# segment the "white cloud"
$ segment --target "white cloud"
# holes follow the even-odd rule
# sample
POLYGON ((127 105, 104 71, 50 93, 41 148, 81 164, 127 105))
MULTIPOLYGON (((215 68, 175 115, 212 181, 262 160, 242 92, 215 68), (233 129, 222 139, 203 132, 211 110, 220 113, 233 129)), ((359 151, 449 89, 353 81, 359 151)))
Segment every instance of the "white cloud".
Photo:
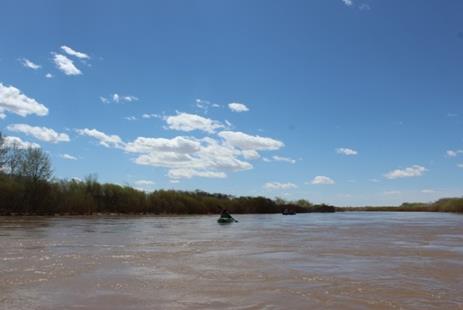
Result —
POLYGON ((354 156, 358 154, 359 153, 355 150, 348 148, 340 148, 336 149, 336 151, 338 154, 349 156, 354 156))
POLYGON ((249 111, 249 109, 245 104, 239 103, 231 103, 227 105, 232 112, 245 112, 249 111))
POLYGON ((3 119, 5 116, 5 112, 10 112, 24 117, 30 114, 35 114, 39 116, 44 116, 48 114, 48 109, 42 104, 41 104, 34 99, 30 98, 23 94, 22 94, 20 90, 12 86, 6 86, 0 83, 0 115, 3 115, 3 119))
MULTIPOLYGON (((128 153, 136 154, 133 162, 140 165, 145 165, 155 167, 160 167, 168 169, 168 176, 172 179, 177 179, 197 177, 218 178, 225 178, 228 172, 234 172, 252 169, 253 165, 246 160, 256 159, 260 156, 256 150, 250 149, 239 149, 224 140, 219 140, 209 137, 199 138, 180 136, 169 139, 165 138, 143 137, 139 137, 132 141, 127 143, 115 135, 111 136, 99 131, 95 129, 78 129, 77 132, 82 135, 93 137, 99 140, 101 144, 107 147, 111 147, 121 149, 128 153)), ((275 143, 268 144, 267 142, 263 144, 257 144, 257 148, 262 148, 266 149, 273 148, 275 143)))
POLYGON ((140 153, 163 152, 174 152, 183 154, 187 154, 196 152, 200 150, 201 146, 200 142, 193 138, 183 137, 179 136, 172 139, 158 138, 152 138, 140 137, 136 138, 133 142, 128 143, 125 148, 126 151, 134 153, 140 153))
POLYGON ((129 117, 125 117, 123 118, 129 121, 134 121, 138 119, 134 116, 127 116, 129 117))
POLYGON ((200 145, 192 145, 186 144, 183 148, 179 148, 167 145, 163 148, 155 147, 150 152, 147 148, 138 150, 145 153, 134 160, 137 164, 154 166, 175 169, 192 170, 197 171, 191 176, 203 176, 208 175, 204 172, 214 172, 210 174, 214 176, 225 175, 225 171, 237 171, 251 169, 253 165, 240 159, 236 157, 241 153, 237 150, 223 145, 213 139, 203 138, 200 145), (223 172, 218 174, 216 172, 223 172))
POLYGON ((186 178, 188 179, 194 177, 215 178, 225 178, 226 176, 227 175, 223 172, 211 171, 204 171, 192 169, 185 168, 185 169, 181 168, 183 169, 173 169, 169 170, 168 174, 169 178, 174 179, 182 179, 186 178))
POLYGON ((318 185, 331 185, 335 184, 335 181, 332 179, 326 176, 316 176, 311 182, 311 184, 318 185))
POLYGON ((360 5, 359 8, 361 11, 369 11, 371 10, 371 6, 368 4, 364 3, 360 5))
POLYGON ((138 180, 133 183, 136 185, 136 186, 144 188, 151 187, 155 184, 155 182, 150 180, 138 180))
POLYGON ((59 70, 60 70, 67 75, 81 75, 82 73, 74 64, 72 60, 63 55, 54 53, 54 62, 59 70))
MULTIPOLYGON (((131 102, 137 101, 139 100, 138 97, 125 95, 125 96, 120 95, 116 93, 115 92, 112 96, 112 101, 116 103, 131 102)), ((105 98, 107 101, 103 102, 106 103, 110 102, 105 98)), ((103 98, 105 97, 100 97, 100 99, 103 98)))
POLYGON ((76 51, 73 49, 67 46, 64 45, 60 47, 63 51, 69 55, 74 56, 81 59, 90 59, 90 58, 87 54, 80 52, 76 51))
POLYGON ((292 164, 295 164, 296 162, 296 160, 286 157, 284 157, 275 155, 272 157, 274 161, 278 161, 285 162, 292 164))
POLYGON ((422 176, 424 172, 428 171, 425 167, 417 165, 413 165, 413 166, 405 168, 406 169, 396 169, 384 175, 388 179, 393 179, 409 177, 413 177, 422 176))
POLYGON ((67 154, 61 154, 60 157, 67 160, 76 160, 78 159, 74 156, 67 154))
POLYGON ((220 105, 213 103, 209 102, 211 101, 200 99, 196 99, 195 102, 195 106, 200 109, 204 111, 205 114, 207 114, 210 107, 217 108, 221 107, 220 106, 220 105))
POLYGON ((109 99, 106 98, 102 96, 99 97, 99 98, 102 103, 105 104, 109 103, 110 102, 109 99))
POLYGON ((148 114, 150 113, 144 113, 142 116, 142 118, 146 119, 157 118, 163 118, 158 114, 153 114, 155 113, 148 114))
POLYGON ((342 0, 343 3, 347 6, 352 6, 353 5, 353 1, 351 0, 342 0))
POLYGON ((251 160, 252 159, 256 159, 260 158, 260 154, 257 151, 253 150, 242 150, 241 153, 244 158, 247 159, 251 160))
POLYGON ((207 118, 194 114, 182 113, 176 114, 178 115, 164 117, 164 121, 165 120, 169 129, 188 132, 198 130, 210 133, 214 133, 217 129, 224 128, 224 125, 218 121, 207 118))
POLYGON ((41 66, 37 64, 36 64, 29 60, 25 58, 18 59, 22 64, 24 67, 29 68, 33 70, 37 70, 41 68, 41 66))
POLYGON ((247 170, 253 168, 251 164, 238 158, 242 152, 211 138, 198 139, 187 137, 176 137, 172 139, 156 138, 138 138, 133 142, 127 144, 126 151, 131 152, 137 152, 142 154, 135 159, 136 164, 168 168, 169 170, 169 177, 174 178, 208 177, 221 178, 226 177, 226 171, 236 171, 247 170))
POLYGON ((5 136, 4 139, 5 146, 10 147, 16 147, 20 149, 35 148, 40 148, 40 145, 36 143, 32 143, 30 142, 24 141, 18 137, 10 136, 5 136))
POLYGON ((447 150, 446 153, 448 157, 455 157, 459 155, 459 154, 463 154, 463 150, 447 150))
POLYGON ((226 143, 234 147, 244 150, 275 150, 279 149, 284 146, 283 142, 270 138, 266 137, 256 136, 249 135, 242 132, 228 131, 222 131, 217 134, 224 139, 226 143))
POLYGON ((137 101, 139 100, 138 97, 132 96, 124 96, 121 98, 125 101, 130 102, 137 101))
POLYGON ((7 129, 14 132, 20 132, 30 136, 32 136, 39 140, 52 143, 67 142, 71 141, 68 135, 64 133, 58 133, 52 129, 44 127, 36 127, 25 124, 13 124, 8 126, 7 125, 7 129))
POLYGON ((284 190, 297 188, 297 185, 293 184, 294 183, 289 183, 271 182, 266 182, 263 187, 266 189, 273 190, 284 190))
POLYGON ((49 79, 54 77, 53 76, 51 73, 50 73, 48 73, 44 76, 49 79))
POLYGON ((77 129, 76 132, 81 135, 91 137, 96 139, 99 140, 99 144, 106 147, 124 148, 124 143, 120 137, 116 135, 108 135, 95 129, 90 129, 84 128, 86 129, 77 129))
POLYGON ((436 193, 436 191, 431 189, 425 189, 421 190, 421 193, 429 194, 434 193, 436 193))

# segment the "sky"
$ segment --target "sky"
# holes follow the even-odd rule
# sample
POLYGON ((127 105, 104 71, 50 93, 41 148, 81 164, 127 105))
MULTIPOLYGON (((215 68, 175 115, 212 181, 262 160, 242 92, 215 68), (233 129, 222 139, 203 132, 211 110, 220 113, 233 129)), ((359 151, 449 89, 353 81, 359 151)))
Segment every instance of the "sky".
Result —
POLYGON ((91 174, 97 175, 99 181, 131 186, 148 191, 160 189, 201 190, 236 195, 278 197, 329 203, 341 206, 377 205, 396 205, 406 201, 434 201, 438 197, 463 196, 463 1, 411 0, 334 0, 312 1, 243 0, 93 1, 41 1, 3 0, 0 6, 0 130, 8 143, 28 147, 40 147, 50 154, 56 179, 82 179, 91 174))

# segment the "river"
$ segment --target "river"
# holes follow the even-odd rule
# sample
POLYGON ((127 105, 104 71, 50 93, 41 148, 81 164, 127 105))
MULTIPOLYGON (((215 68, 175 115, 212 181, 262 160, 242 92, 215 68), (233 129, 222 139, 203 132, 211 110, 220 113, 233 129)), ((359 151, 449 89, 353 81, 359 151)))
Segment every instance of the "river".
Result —
POLYGON ((216 223, 217 216, 147 217, 109 216, 91 217, 0 217, 0 309, 356 309, 463 309, 463 216, 443 213, 404 213, 346 212, 333 214, 300 214, 293 216, 271 215, 237 215, 238 223, 220 225, 216 223))

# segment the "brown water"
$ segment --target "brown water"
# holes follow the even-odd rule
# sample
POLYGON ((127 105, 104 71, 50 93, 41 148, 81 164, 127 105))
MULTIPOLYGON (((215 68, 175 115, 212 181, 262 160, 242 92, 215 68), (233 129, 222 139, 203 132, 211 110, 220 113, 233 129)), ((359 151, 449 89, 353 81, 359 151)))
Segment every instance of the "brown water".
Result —
POLYGON ((463 309, 463 215, 429 213, 360 213, 312 214, 291 216, 271 215, 238 215, 239 223, 219 226, 211 216, 185 217, 0 218, 0 309, 289 309, 463 309))

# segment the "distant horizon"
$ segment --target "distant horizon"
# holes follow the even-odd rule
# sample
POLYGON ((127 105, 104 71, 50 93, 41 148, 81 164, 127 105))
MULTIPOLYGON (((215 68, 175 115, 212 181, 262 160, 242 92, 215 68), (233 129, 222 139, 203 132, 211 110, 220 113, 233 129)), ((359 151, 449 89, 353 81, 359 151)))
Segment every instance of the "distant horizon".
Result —
POLYGON ((0 132, 7 137, 5 142, 23 147, 40 147, 51 156, 55 177, 59 179, 81 179, 96 173, 100 182, 125 185, 145 191, 166 190, 202 191, 237 196, 259 196, 324 203, 342 207, 375 206, 397 206, 405 202, 432 202, 442 198, 463 196, 463 30, 463 2, 412 1, 336 0, 311 2, 296 0, 291 2, 254 0, 248 1, 130 1, 62 3, 58 1, 7 0, 2 3, 3 18, 0 22, 0 33, 3 39, 0 49, 0 132))

